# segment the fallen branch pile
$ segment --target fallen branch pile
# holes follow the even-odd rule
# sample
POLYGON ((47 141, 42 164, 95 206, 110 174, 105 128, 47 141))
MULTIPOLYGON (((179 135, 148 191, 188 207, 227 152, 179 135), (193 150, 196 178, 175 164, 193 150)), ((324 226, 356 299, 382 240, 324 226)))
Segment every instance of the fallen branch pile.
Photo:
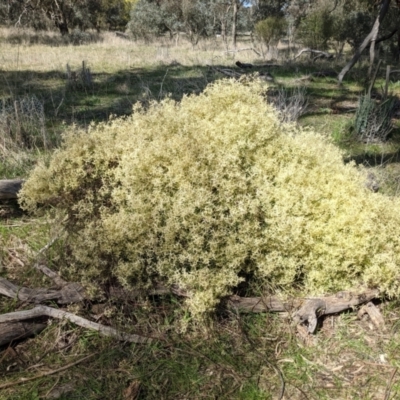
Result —
MULTIPOLYGON (((69 312, 40 304, 50 300, 62 305, 82 302, 86 298, 84 288, 78 283, 69 283, 63 280, 60 276, 43 265, 38 264, 34 267, 52 278, 58 287, 54 289, 39 288, 33 289, 18 286, 3 278, 0 278, 0 294, 23 302, 37 304, 33 309, 12 312, 0 315, 0 346, 39 333, 46 325, 43 321, 43 317, 48 318, 66 319, 79 326, 98 331, 100 335, 113 337, 119 340, 136 343, 148 343, 153 339, 143 336, 121 332, 113 328, 93 322, 69 312)), ((227 307, 240 313, 265 312, 286 312, 291 315, 295 324, 306 326, 309 334, 314 333, 316 329, 318 318, 325 315, 337 313, 369 302, 380 295, 378 290, 369 290, 362 293, 346 291, 329 296, 304 299, 290 299, 284 300, 278 296, 250 297, 229 296, 226 300, 227 307)), ((189 293, 175 286, 168 288, 161 286, 156 286, 148 295, 174 294, 180 297, 189 297, 189 293)), ((137 297, 142 293, 129 293, 115 288, 109 294, 115 298, 123 298, 127 296, 137 297)), ((370 302, 368 306, 363 308, 363 314, 368 313, 373 321, 381 321, 376 315, 377 310, 370 302)))

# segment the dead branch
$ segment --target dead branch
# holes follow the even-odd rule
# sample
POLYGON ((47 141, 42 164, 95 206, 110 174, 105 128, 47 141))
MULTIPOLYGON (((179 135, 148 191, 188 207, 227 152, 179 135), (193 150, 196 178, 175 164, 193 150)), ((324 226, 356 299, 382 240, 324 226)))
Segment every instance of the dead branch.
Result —
POLYGON ((34 268, 41 272, 48 277, 52 279, 57 286, 62 288, 68 285, 68 282, 61 278, 58 273, 55 272, 51 270, 46 266, 42 264, 38 263, 34 264, 34 268))
POLYGON ((9 180, 0 180, 0 200, 2 200, 17 199, 18 195, 18 193, 20 190, 24 181, 19 179, 13 179, 9 180))
POLYGON ((134 334, 130 334, 116 330, 116 329, 93 322, 86 319, 65 311, 41 305, 39 305, 30 310, 12 312, 0 315, 0 323, 19 322, 24 320, 42 317, 48 317, 60 319, 65 319, 77 325, 87 329, 98 331, 100 335, 112 337, 118 340, 134 343, 148 343, 153 340, 150 338, 134 334))
POLYGON ((317 326, 318 317, 325 315, 338 313, 340 312, 367 302, 379 296, 379 290, 368 290, 362 293, 358 293, 346 291, 340 292, 334 295, 324 297, 308 299, 296 313, 295 313, 293 321, 297 324, 307 324, 309 333, 314 333, 317 326))
POLYGON ((284 301, 276 296, 245 298, 237 296, 230 296, 228 299, 228 306, 244 313, 259 312, 289 312, 295 309, 299 309, 294 315, 294 322, 297 324, 308 324, 308 333, 313 333, 316 329, 318 317, 325 315, 337 313, 367 302, 379 296, 379 290, 369 290, 363 293, 347 292, 340 292, 331 296, 316 298, 311 298, 305 301, 298 299, 291 299, 284 301))
POLYGON ((55 301, 59 304, 65 304, 76 303, 84 300, 85 296, 83 287, 77 283, 67 283, 60 289, 52 289, 42 288, 32 289, 18 286, 1 277, 0 280, 0 294, 1 294, 14 299, 26 302, 36 303, 36 304, 50 300, 55 301))
POLYGON ((297 308, 301 305, 302 301, 298 299, 294 299, 286 301, 284 301, 277 296, 257 297, 242 297, 234 295, 228 297, 228 307, 233 308, 240 312, 245 313, 275 312, 287 312, 293 309, 297 308))
POLYGON ((360 320, 365 314, 367 314, 375 326, 380 330, 384 330, 385 328, 385 324, 384 319, 381 313, 377 307, 371 302, 368 302, 367 304, 361 307, 357 315, 360 320))
POLYGON ((313 62, 320 58, 331 59, 335 58, 334 57, 334 54, 331 54, 323 51, 311 49, 309 48, 305 48, 301 50, 300 50, 296 56, 293 58, 296 59, 301 55, 304 53, 308 53, 315 54, 317 55, 313 58, 313 62))

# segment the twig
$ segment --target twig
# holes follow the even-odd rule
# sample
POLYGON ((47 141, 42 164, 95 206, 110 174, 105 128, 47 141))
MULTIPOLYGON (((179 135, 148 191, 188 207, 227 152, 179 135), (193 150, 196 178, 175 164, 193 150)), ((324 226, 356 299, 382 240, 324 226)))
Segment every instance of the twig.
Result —
POLYGON ((64 371, 74 366, 87 360, 92 357, 99 353, 94 353, 92 354, 72 363, 68 364, 63 367, 59 368, 55 370, 44 372, 42 373, 29 378, 20 378, 19 380, 0 385, 0 390, 28 382, 44 377, 56 374, 56 373, 64 371))
POLYGON ((314 61, 319 58, 323 58, 330 59, 334 58, 334 55, 323 51, 311 49, 309 48, 305 48, 301 50, 300 50, 298 54, 293 58, 296 59, 301 55, 306 52, 308 52, 316 55, 313 60, 314 61))
POLYGON ((119 340, 134 343, 147 343, 153 340, 150 338, 134 334, 129 334, 124 332, 120 332, 116 329, 93 322, 66 311, 60 310, 45 306, 39 305, 30 310, 13 312, 0 315, 0 323, 9 322, 15 322, 23 320, 41 317, 45 316, 60 319, 65 319, 81 327, 98 331, 101 335, 115 338, 119 340))
POLYGON ((52 239, 43 247, 37 252, 36 257, 40 256, 40 255, 46 251, 54 244, 57 239, 58 241, 59 235, 57 235, 52 239))
POLYGON ((391 389, 392 387, 392 383, 393 379, 396 374, 398 370, 398 368, 395 368, 391 375, 390 379, 388 383, 385 391, 385 395, 384 400, 389 400, 390 396, 391 389))

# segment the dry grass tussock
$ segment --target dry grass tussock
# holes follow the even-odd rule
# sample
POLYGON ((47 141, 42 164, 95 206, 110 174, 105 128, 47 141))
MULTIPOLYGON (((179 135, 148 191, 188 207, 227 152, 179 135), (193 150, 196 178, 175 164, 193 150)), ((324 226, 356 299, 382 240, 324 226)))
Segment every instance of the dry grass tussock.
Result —
MULTIPOLYGON (((201 41, 198 46, 193 47, 191 43, 183 38, 177 43, 167 38, 160 38, 153 42, 135 41, 130 41, 121 38, 110 32, 100 33, 101 40, 84 43, 78 46, 72 45, 53 45, 43 44, 39 41, 32 44, 29 38, 36 33, 23 30, 6 29, 2 28, 0 32, 0 68, 6 70, 16 69, 20 70, 49 71, 59 70, 64 71, 67 63, 72 67, 79 67, 83 59, 103 72, 111 72, 123 69, 136 68, 161 65, 167 65, 177 63, 188 66, 193 65, 218 64, 233 57, 225 52, 226 48, 220 40, 215 38, 201 41), (10 37, 21 37, 21 40, 11 40, 10 37)), ((241 53, 241 58, 244 62, 251 61, 254 54, 250 51, 241 53)), ((46 32, 41 34, 57 38, 56 33, 52 32, 46 32)))

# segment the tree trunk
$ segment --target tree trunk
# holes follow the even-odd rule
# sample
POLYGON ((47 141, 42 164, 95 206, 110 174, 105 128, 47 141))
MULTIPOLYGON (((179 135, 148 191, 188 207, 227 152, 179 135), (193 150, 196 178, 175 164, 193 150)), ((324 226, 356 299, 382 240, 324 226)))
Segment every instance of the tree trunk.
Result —
POLYGON ((364 40, 360 46, 356 51, 352 59, 347 63, 338 76, 338 80, 340 85, 342 82, 344 77, 347 73, 355 64, 358 60, 365 49, 372 40, 376 39, 377 35, 379 31, 380 24, 383 20, 386 15, 389 8, 390 2, 392 0, 382 0, 379 14, 375 21, 375 22, 371 31, 364 40))
POLYGON ((225 21, 221 20, 221 36, 224 43, 228 42, 226 40, 226 25, 225 21))
POLYGON ((400 30, 398 31, 397 40, 397 47, 395 56, 395 60, 398 61, 400 57, 400 30))
MULTIPOLYGON (((373 29, 373 35, 371 39, 370 50, 370 63, 368 71, 368 77, 371 78, 372 70, 374 62, 375 56, 375 46, 379 29, 379 21, 377 29, 373 29)), ((375 23, 374 26, 375 28, 375 23)))
POLYGON ((236 49, 237 43, 237 27, 238 11, 238 7, 237 0, 232 0, 233 2, 233 12, 232 31, 232 44, 234 49, 236 49))

